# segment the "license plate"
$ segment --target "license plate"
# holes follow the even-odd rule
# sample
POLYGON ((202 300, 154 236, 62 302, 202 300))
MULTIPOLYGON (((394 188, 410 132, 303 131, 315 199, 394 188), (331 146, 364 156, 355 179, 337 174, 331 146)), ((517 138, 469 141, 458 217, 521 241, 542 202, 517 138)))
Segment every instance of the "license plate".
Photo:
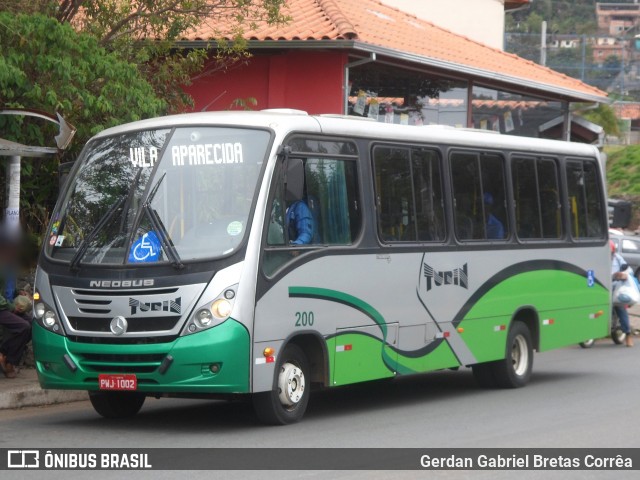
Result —
POLYGON ((100 374, 98 378, 99 382, 99 389, 102 390, 129 390, 127 391, 137 390, 137 378, 135 374, 100 374))

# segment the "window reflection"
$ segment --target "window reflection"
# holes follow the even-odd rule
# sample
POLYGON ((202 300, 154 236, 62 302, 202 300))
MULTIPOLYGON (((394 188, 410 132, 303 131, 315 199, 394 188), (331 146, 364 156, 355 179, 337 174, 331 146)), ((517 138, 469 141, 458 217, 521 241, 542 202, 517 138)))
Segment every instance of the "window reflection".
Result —
POLYGON ((538 98, 473 85, 472 94, 472 120, 474 129, 491 130, 510 135, 545 138, 551 138, 551 127, 544 125, 552 122, 563 115, 562 102, 553 102, 538 98))
POLYGON ((367 117, 383 123, 414 125, 440 124, 461 127, 467 127, 467 82, 442 78, 420 72, 405 70, 387 65, 372 64, 354 68, 349 71, 351 85, 349 94, 348 115, 367 117))

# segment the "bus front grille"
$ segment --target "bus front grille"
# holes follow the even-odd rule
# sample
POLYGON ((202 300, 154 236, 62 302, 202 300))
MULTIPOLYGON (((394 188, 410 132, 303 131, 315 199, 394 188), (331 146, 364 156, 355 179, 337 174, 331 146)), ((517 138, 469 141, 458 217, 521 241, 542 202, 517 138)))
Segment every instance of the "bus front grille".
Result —
POLYGON ((173 335, 146 337, 118 337, 114 336, 104 337, 70 335, 66 337, 72 342, 88 344, 133 345, 141 345, 167 343, 171 343, 177 339, 179 335, 173 335))
MULTIPOLYGON (((180 316, 172 316, 129 318, 126 319, 128 324, 127 331, 131 333, 138 332, 146 332, 150 333, 155 332, 168 331, 172 330, 180 319, 180 316)), ((68 318, 70 324, 73 329, 80 332, 110 332, 110 324, 114 317, 79 317, 73 316, 68 318)))
POLYGON ((155 371, 161 364, 166 355, 162 353, 146 354, 102 354, 84 353, 80 355, 80 363, 85 371, 102 372, 127 373, 150 373, 155 371))

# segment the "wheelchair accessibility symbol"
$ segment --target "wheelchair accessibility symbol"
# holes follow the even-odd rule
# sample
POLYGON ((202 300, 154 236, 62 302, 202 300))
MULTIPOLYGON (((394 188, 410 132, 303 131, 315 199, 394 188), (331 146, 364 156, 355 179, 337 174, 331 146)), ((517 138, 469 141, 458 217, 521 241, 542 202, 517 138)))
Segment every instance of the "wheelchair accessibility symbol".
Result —
POLYGON ((155 232, 151 231, 146 233, 132 244, 128 260, 130 263, 153 262, 158 262, 161 251, 161 244, 155 232))
POLYGON ((595 275, 593 270, 588 270, 587 273, 587 283, 588 287, 593 287, 595 284, 595 275))

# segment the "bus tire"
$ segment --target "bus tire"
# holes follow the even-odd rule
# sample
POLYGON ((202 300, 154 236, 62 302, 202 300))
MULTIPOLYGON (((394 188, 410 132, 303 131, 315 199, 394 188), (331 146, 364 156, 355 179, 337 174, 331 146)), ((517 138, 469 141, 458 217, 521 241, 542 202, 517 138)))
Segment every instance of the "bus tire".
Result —
POLYGON ((145 395, 135 392, 115 392, 89 391, 89 398, 95 411, 103 417, 112 419, 119 418, 127 418, 136 415, 142 407, 146 399, 145 395))
POLYGON ((533 364, 533 351, 531 334, 529 329, 522 321, 514 321, 511 327, 507 339, 506 352, 505 359, 493 362, 493 372, 497 385, 502 388, 518 388, 527 384, 530 378, 533 364))
POLYGON ((310 370, 309 363, 303 351, 296 344, 287 346, 279 356, 277 364, 273 386, 271 391, 257 393, 252 396, 253 406, 258 419, 265 424, 276 425, 284 425, 294 423, 301 420, 306 410, 308 404, 310 391, 310 370))

